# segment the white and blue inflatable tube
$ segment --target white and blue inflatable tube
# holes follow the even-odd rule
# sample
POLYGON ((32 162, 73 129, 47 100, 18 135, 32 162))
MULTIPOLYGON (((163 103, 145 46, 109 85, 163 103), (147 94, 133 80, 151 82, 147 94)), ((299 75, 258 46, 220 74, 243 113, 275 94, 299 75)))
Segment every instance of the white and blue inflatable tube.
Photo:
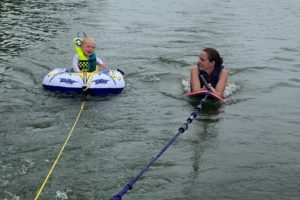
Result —
POLYGON ((118 94, 122 92, 125 87, 124 74, 121 70, 117 69, 118 70, 109 70, 94 72, 79 72, 81 73, 71 72, 66 68, 56 68, 48 73, 43 80, 43 86, 45 90, 52 92, 70 94, 88 94, 96 96, 106 96, 112 94, 118 94))

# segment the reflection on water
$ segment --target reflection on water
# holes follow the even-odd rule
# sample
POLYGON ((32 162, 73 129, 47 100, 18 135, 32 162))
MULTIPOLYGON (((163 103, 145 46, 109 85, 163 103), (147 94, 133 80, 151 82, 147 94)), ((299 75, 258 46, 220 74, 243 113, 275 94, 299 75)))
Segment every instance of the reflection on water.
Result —
POLYGON ((199 191, 202 183, 206 181, 203 177, 203 174, 212 172, 218 169, 218 166, 211 166, 206 163, 206 158, 210 151, 214 152, 214 149, 218 149, 218 138, 217 140, 219 130, 217 130, 217 125, 220 119, 217 113, 213 114, 201 113, 201 114, 198 120, 196 120, 200 122, 200 125, 195 132, 193 139, 190 142, 192 154, 191 159, 192 167, 191 171, 187 177, 185 185, 182 190, 185 194, 187 199, 200 199, 201 195, 203 199, 203 195, 199 191))
MULTIPOLYGON (((201 113, 208 114, 219 114, 224 108, 225 103, 220 102, 212 99, 208 99, 204 104, 201 110, 201 113)), ((189 101, 192 106, 195 107, 198 105, 203 97, 192 97, 194 98, 189 98, 189 101)))
POLYGON ((72 12, 75 9, 83 5, 79 3, 56 0, 45 1, 23 0, 0 0, 0 16, 1 20, 0 35, 0 59, 5 59, 20 55, 20 52, 27 48, 27 46, 36 44, 37 42, 44 41, 50 41, 52 37, 60 31, 68 28, 67 23, 66 13, 72 12))

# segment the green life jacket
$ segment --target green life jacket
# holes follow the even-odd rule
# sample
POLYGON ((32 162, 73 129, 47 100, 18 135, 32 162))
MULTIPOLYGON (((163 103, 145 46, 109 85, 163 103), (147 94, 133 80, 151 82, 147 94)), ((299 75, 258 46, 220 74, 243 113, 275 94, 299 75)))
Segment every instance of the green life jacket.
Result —
POLYGON ((80 38, 75 38, 73 39, 74 45, 74 47, 77 54, 79 58, 78 66, 81 71, 86 72, 92 72, 96 70, 97 63, 96 60, 96 54, 94 53, 91 55, 87 57, 84 53, 82 49, 81 50, 81 45, 82 39, 80 38))

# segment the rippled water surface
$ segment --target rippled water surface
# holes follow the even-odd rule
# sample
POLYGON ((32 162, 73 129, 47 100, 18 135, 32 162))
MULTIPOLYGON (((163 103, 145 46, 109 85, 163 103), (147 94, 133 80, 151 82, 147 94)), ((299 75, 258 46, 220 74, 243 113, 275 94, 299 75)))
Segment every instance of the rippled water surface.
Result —
POLYGON ((164 0, 140 1, 103 0, 99 1, 61 0, 38 1, 28 0, 0 0, 0 95, 0 127, 0 199, 15 200, 34 199, 72 127, 80 109, 81 103, 85 101, 85 107, 73 134, 49 179, 39 199, 109 199, 120 191, 160 150, 170 140, 194 109, 196 105, 184 96, 184 83, 188 81, 190 69, 197 61, 200 50, 205 47, 213 47, 219 50, 230 73, 228 88, 228 103, 220 106, 212 106, 205 109, 189 128, 135 184, 122 199, 167 200, 217 200, 224 199, 265 200, 300 199, 300 127, 299 122, 300 108, 299 104, 300 92, 300 41, 299 36, 300 4, 298 0, 281 1, 255 0, 195 1, 164 0), (97 53, 110 68, 119 68, 125 71, 127 88, 120 95, 103 98, 96 97, 68 96, 47 93, 43 90, 41 80, 53 68, 70 66, 73 54, 72 40, 78 31, 84 31, 97 40, 97 53))

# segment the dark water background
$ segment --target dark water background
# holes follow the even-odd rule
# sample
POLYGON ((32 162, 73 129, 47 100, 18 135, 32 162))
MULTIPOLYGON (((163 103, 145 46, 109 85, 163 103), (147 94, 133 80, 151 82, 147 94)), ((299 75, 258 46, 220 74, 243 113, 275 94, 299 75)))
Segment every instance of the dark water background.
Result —
POLYGON ((197 62, 199 51, 205 47, 213 47, 219 50, 230 73, 228 96, 229 103, 213 110, 204 112, 192 123, 190 127, 147 173, 141 177, 124 199, 137 200, 195 200, 272 200, 298 200, 300 196, 300 135, 299 130, 300 100, 300 25, 300 2, 296 0, 281 1, 277 0, 223 0, 184 1, 174 0, 131 0, 127 1, 115 0, 68 1, 64 0, 35 1, 30 0, 0 0, 0 116, 0 199, 11 200, 33 199, 47 174, 70 130, 80 109, 82 98, 50 94, 42 90, 41 80, 52 68, 69 66, 73 55, 72 38, 80 31, 84 31, 97 40, 97 53, 110 68, 120 68, 125 72, 127 87, 121 95, 105 98, 86 97, 86 106, 72 137, 44 189, 40 199, 109 199, 126 185, 162 147, 173 135, 194 109, 194 105, 182 95, 185 91, 182 82, 188 81, 191 66, 197 62))

